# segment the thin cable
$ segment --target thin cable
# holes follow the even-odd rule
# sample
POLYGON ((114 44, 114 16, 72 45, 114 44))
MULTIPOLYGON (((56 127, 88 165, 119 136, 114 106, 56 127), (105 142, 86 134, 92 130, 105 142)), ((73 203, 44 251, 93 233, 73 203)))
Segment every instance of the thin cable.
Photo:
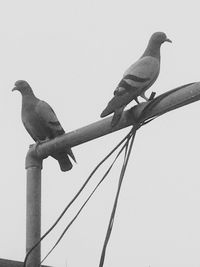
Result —
POLYGON ((41 265, 44 261, 51 253, 59 243, 64 236, 65 234, 72 224, 76 219, 84 207, 92 196, 103 181, 107 176, 112 168, 117 159, 120 155, 124 149, 124 147, 127 151, 127 142, 128 144, 130 137, 131 139, 131 134, 129 137, 128 136, 125 144, 124 144, 120 150, 110 166, 106 172, 103 177, 96 186, 91 193, 79 210, 77 213, 64 230, 63 232, 55 244, 52 248, 43 259, 40 263, 41 265))
MULTIPOLYGON (((118 188, 115 200, 113 207, 113 208, 110 219, 107 231, 106 236, 103 247, 101 256, 100 261, 99 267, 102 267, 104 263, 105 255, 108 242, 111 234, 114 221, 115 214, 117 206, 118 199, 121 187, 122 182, 126 168, 129 156, 127 157, 125 153, 124 161, 121 172, 119 181, 118 188)), ((129 152, 131 151, 131 147, 130 146, 129 152)), ((133 142, 134 137, 133 135, 132 142, 133 142)), ((130 153, 129 154, 130 156, 130 153)))
POLYGON ((124 160, 124 161, 120 175, 119 180, 118 187, 114 203, 112 211, 110 218, 108 227, 106 235, 104 242, 102 251, 100 260, 99 267, 103 267, 105 258, 106 250, 109 239, 112 231, 115 215, 116 210, 119 196, 122 183, 126 169, 129 159, 135 137, 136 133, 136 129, 135 129, 132 134, 131 138, 131 142, 127 153, 125 153, 124 160))
POLYGON ((82 186, 73 198, 68 204, 61 214, 55 222, 43 235, 39 240, 27 253, 25 257, 23 267, 26 267, 26 265, 28 258, 31 253, 41 242, 54 228, 58 223, 64 215, 69 208, 77 198, 86 186, 93 175, 104 162, 110 157, 125 140, 131 135, 132 131, 132 128, 131 131, 115 146, 111 151, 111 152, 106 155, 103 159, 93 170, 82 186))
MULTIPOLYGON (((103 247, 101 255, 100 262, 99 266, 103 266, 104 261, 105 257, 106 249, 111 233, 114 221, 114 217, 116 209, 117 203, 116 198, 115 196, 115 200, 113 206, 113 207, 110 218, 107 230, 106 236, 105 238, 103 247)), ((128 147, 128 143, 127 141, 126 149, 124 157, 124 161, 122 167, 123 169, 124 165, 126 158, 128 147)), ((118 185, 118 192, 119 190, 119 183, 118 185)))

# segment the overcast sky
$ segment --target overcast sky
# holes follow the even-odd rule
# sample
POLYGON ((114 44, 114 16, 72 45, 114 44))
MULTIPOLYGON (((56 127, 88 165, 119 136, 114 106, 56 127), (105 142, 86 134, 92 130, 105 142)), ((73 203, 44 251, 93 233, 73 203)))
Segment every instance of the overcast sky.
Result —
MULTIPOLYGON (((0 209, 1 215, 0 226, 0 257, 23 261, 25 254, 26 179, 26 173, 24 167, 25 156, 29 146, 33 142, 23 127, 20 116, 21 104, 21 95, 17 92, 10 92, 16 80, 23 79, 29 82, 37 96, 51 104, 66 132, 71 131, 98 120, 101 113, 112 96, 114 90, 126 69, 141 56, 152 33, 156 31, 164 31, 173 42, 164 44, 161 50, 161 70, 159 78, 147 94, 153 90, 159 94, 183 84, 200 80, 200 60, 199 5, 198 1, 123 0, 45 1, 7 1, 0 2, 0 31, 1 37, 0 48, 1 126, 1 148, 0 209)), ((105 266, 170 267, 200 267, 199 253, 200 243, 200 179, 199 175, 200 125, 199 121, 200 101, 161 116, 138 131, 120 196, 114 227, 106 255, 105 266)), ((82 266, 93 267, 98 265, 116 189, 120 166, 120 160, 116 166, 54 252, 50 256, 44 263, 56 267, 74 267, 82 266)), ((130 129, 126 129, 119 132, 73 148, 74 153, 78 162, 70 172, 62 173, 56 161, 52 158, 45 159, 42 174, 42 233, 49 228, 85 180, 92 169, 119 141, 130 129)), ((83 196, 64 218, 53 234, 43 242, 42 249, 43 256, 51 247, 67 223, 102 175, 102 170, 94 179, 83 196)))

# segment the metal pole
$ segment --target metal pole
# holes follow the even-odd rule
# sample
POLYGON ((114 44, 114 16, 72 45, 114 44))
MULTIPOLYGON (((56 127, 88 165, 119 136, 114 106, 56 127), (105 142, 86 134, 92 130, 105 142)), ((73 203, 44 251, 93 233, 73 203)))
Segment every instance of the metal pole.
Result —
MULTIPOLYGON (((42 160, 36 156, 34 147, 31 146, 27 154, 26 159, 27 179, 27 189, 26 224, 26 253, 37 243, 40 238, 41 234, 41 178, 42 160)), ((30 254, 27 263, 27 267, 34 267, 39 266, 41 258, 41 250, 40 245, 30 254)))
POLYGON ((139 121, 148 119, 159 116, 165 113, 180 107, 191 103, 200 100, 200 82, 184 85, 166 92, 153 99, 152 101, 140 103, 129 110, 124 111, 122 117, 120 121, 116 127, 111 127, 112 116, 105 119, 102 119, 89 125, 83 127, 55 138, 46 142, 44 142, 37 146, 37 155, 42 158, 48 156, 52 153, 56 151, 62 150, 66 146, 73 147, 95 139, 126 127, 133 125, 139 121))

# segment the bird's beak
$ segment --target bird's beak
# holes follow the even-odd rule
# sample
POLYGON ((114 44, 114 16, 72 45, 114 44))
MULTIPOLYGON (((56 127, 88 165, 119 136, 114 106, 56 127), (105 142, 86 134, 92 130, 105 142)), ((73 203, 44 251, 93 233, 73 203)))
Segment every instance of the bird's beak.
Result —
POLYGON ((165 41, 168 42, 172 43, 172 41, 168 38, 166 38, 165 41))
POLYGON ((16 90, 18 90, 16 86, 12 89, 12 92, 16 90))

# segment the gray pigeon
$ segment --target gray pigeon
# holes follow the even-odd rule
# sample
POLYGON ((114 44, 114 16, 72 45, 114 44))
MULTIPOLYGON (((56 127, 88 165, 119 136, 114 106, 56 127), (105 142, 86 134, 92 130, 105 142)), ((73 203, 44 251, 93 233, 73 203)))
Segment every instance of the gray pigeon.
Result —
POLYGON ((113 128, 119 121, 121 117, 123 111, 126 105, 130 103, 134 99, 139 104, 137 97, 140 96, 148 101, 148 99, 145 95, 145 91, 154 83, 158 76, 160 71, 160 49, 161 45, 165 42, 171 42, 171 40, 167 38, 166 34, 162 32, 155 32, 151 37, 148 44, 146 49, 141 57, 132 65, 128 69, 124 74, 124 75, 114 92, 114 97, 110 101, 106 107, 101 114, 101 117, 104 117, 114 112, 114 115, 111 124, 113 128))
MULTIPOLYGON (((65 132, 60 123, 56 115, 53 110, 48 103, 37 98, 34 94, 32 89, 26 81, 20 80, 15 83, 15 87, 11 90, 13 91, 18 90, 22 95, 22 106, 21 115, 22 121, 26 129, 32 138, 37 142, 46 141, 44 140, 52 139, 56 137, 64 134, 65 132)), ((76 162, 75 158, 71 149, 72 148, 66 148, 64 151, 56 153, 51 154, 51 156, 58 160, 60 167, 61 171, 67 171, 72 168, 72 164, 68 156, 68 155, 76 162)))

